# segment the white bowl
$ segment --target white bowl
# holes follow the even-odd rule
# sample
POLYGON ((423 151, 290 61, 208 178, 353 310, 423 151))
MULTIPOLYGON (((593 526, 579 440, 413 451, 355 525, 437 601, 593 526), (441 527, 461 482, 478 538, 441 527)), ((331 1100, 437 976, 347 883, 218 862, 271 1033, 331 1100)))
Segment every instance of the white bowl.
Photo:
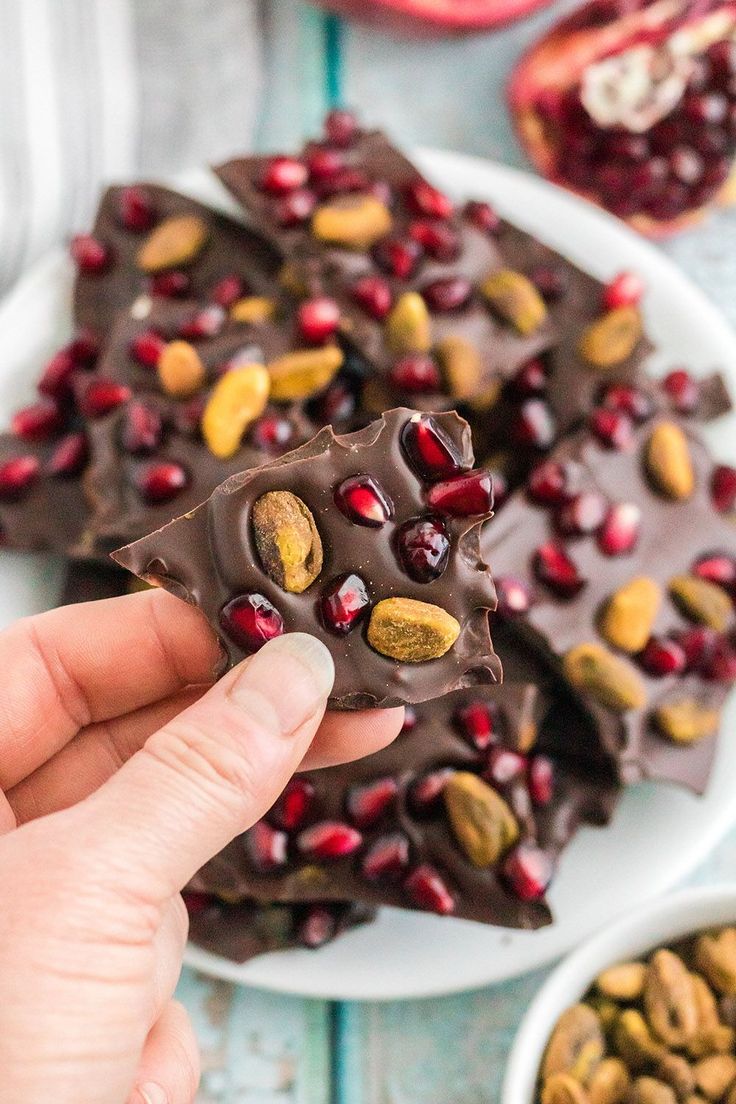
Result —
POLYGON ((548 1039, 560 1015, 583 996, 599 973, 608 966, 645 955, 660 945, 675 941, 699 930, 736 923, 736 884, 691 889, 650 902, 609 926, 584 943, 552 972, 531 1004, 521 1024, 509 1056, 501 1097, 501 1104, 533 1104, 539 1069, 548 1039))

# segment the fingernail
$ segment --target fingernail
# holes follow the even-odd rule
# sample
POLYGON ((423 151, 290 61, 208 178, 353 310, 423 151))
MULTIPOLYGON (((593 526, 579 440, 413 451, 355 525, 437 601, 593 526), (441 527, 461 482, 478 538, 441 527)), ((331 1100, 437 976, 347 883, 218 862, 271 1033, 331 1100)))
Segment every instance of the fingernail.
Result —
POLYGON ((160 1085, 152 1083, 148 1083, 142 1086, 137 1090, 141 1099, 141 1104, 168 1104, 168 1095, 160 1085))
POLYGON ((252 707, 254 692, 267 700, 278 718, 278 726, 284 735, 290 735, 319 709, 323 707, 334 683, 334 663, 328 648, 315 637, 302 633, 292 633, 273 639, 253 656, 237 675, 229 691, 231 697, 239 701, 247 708, 252 707))

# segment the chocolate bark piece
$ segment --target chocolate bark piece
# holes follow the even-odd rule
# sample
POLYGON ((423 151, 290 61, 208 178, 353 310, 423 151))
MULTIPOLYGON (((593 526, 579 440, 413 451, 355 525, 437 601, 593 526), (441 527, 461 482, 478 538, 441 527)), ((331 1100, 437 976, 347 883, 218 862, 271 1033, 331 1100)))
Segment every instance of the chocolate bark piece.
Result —
POLYGON ((596 411, 591 425, 567 439, 531 477, 526 490, 516 492, 484 531, 482 545, 498 580, 500 603, 516 633, 563 677, 589 717, 602 749, 615 764, 624 783, 646 778, 676 782, 702 793, 707 783, 717 742, 720 710, 736 670, 729 574, 736 552, 736 531, 710 500, 713 460, 694 427, 661 410, 637 425, 620 415, 598 419, 596 411), (509 587, 520 598, 511 609, 503 599, 509 587), (699 567, 702 557, 717 559, 715 565, 699 567))
POLYGON ((318 635, 328 646, 337 664, 332 704, 340 708, 372 707, 420 701, 472 683, 499 681, 501 671, 489 636, 488 613, 496 604, 489 568, 479 558, 479 523, 489 516, 491 491, 488 473, 472 470, 473 460, 468 425, 454 413, 430 416, 399 408, 358 433, 338 436, 328 427, 304 447, 266 466, 235 476, 219 487, 204 505, 160 531, 114 553, 117 563, 199 605, 219 634, 233 663, 283 631, 305 631, 318 635))
MULTIPOLYGON (((242 294, 268 295, 273 293, 275 275, 280 264, 276 253, 258 234, 234 220, 186 196, 159 185, 146 183, 136 186, 150 205, 152 216, 140 230, 132 230, 122 221, 121 205, 128 188, 111 187, 104 193, 97 212, 92 233, 108 252, 109 259, 97 273, 78 272, 74 294, 74 316, 77 323, 104 337, 108 335, 116 313, 127 307, 141 294, 176 295, 211 300, 219 281, 232 276, 241 284, 242 294), (162 263, 145 271, 140 262, 141 250, 168 219, 195 219, 202 230, 200 247, 188 255, 171 249, 169 264, 162 263)), ((159 252, 159 260, 165 262, 166 256, 159 252)))
POLYGON ((540 702, 532 685, 507 683, 499 687, 474 687, 419 706, 393 745, 355 763, 297 775, 262 823, 232 843, 199 872, 193 884, 199 890, 294 901, 333 897, 404 908, 417 908, 507 927, 536 928, 551 921, 544 893, 561 849, 585 818, 601 823, 608 815, 617 789, 609 780, 588 771, 585 775, 536 755, 533 740, 540 702), (498 826, 510 817, 505 834, 498 826), (521 868, 529 878, 517 877, 521 868))
POLYGON ((189 916, 189 937, 192 942, 206 950, 239 963, 243 963, 265 953, 292 948, 317 949, 348 931, 371 922, 376 911, 361 905, 348 902, 318 902, 301 905, 264 903, 251 900, 229 903, 214 895, 185 891, 184 896, 189 916))

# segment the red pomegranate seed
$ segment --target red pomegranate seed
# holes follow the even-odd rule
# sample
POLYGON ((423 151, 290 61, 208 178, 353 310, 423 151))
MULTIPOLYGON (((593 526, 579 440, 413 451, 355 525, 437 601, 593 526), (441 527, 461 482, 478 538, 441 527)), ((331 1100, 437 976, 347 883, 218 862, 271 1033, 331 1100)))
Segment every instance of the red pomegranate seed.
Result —
POLYGON ((167 343, 161 334, 152 329, 147 329, 135 335, 130 344, 130 355, 139 365, 152 369, 157 368, 160 357, 167 343))
POLYGON ((149 230, 153 225, 156 215, 154 207, 150 197, 144 189, 136 185, 122 188, 119 198, 119 214, 121 225, 132 232, 137 233, 149 230))
POLYGON ((80 400, 80 409, 87 418, 97 418, 106 415, 130 399, 131 391, 129 387, 108 379, 93 380, 89 385, 80 400))
POLYGON ((384 180, 372 180, 369 184, 366 190, 368 194, 372 195, 380 201, 386 208, 392 208, 395 204, 396 197, 390 184, 384 180))
POLYGON ((494 507, 496 511, 507 501, 510 491, 510 489, 506 475, 501 471, 496 468, 491 470, 494 496, 494 507))
POLYGON ((346 193, 369 191, 370 183, 368 176, 361 170, 355 168, 347 167, 339 171, 314 181, 314 187, 319 197, 323 199, 346 193))
POLYGON ((551 858, 534 843, 525 842, 518 845, 505 859, 502 870, 504 879, 515 896, 524 901, 532 901, 542 899, 552 879, 553 873, 553 864, 551 858))
POLYGON ((458 707, 453 716, 453 722, 462 735, 472 746, 481 751, 485 751, 497 739, 497 709, 487 702, 480 700, 474 700, 458 707))
POLYGON ((33 455, 22 455, 9 459, 0 465, 0 500, 12 500, 20 496, 36 479, 40 470, 40 461, 33 455))
POLYGON ((358 280, 352 287, 352 295, 356 302, 372 317, 378 321, 384 320, 392 306, 392 294, 388 282, 382 277, 369 275, 358 280))
POLYGON ((601 403, 604 407, 624 413, 637 422, 642 422, 648 419, 654 412, 654 402, 652 396, 631 384, 614 384, 606 388, 601 398, 601 403))
POLYGON ((731 640, 722 636, 716 642, 703 667, 703 674, 708 680, 729 684, 736 682, 736 648, 731 640))
POLYGON ((101 351, 100 342, 95 333, 88 329, 83 328, 78 331, 65 348, 76 366, 88 368, 93 366, 101 351))
POLYGON ((318 399, 313 416, 323 425, 328 424, 335 425, 341 422, 345 422, 352 417, 356 409, 356 396, 352 387, 344 380, 336 379, 318 399))
POLYGON ((498 747, 492 747, 489 751, 484 777, 498 787, 506 786, 517 780, 526 774, 527 768, 527 761, 525 756, 509 749, 498 747))
POLYGON ((539 580, 562 597, 571 598, 580 592, 586 584, 586 580, 581 577, 577 566, 568 554, 565 548, 555 541, 549 541, 538 548, 534 556, 534 569, 539 580))
POLYGON ((72 238, 70 246, 70 253, 80 273, 87 275, 99 275, 107 269, 111 259, 111 254, 107 246, 91 235, 81 234, 72 238))
POLYGON ((154 452, 160 445, 163 432, 163 421, 159 412, 141 401, 133 401, 128 406, 125 413, 125 419, 121 433, 121 442, 124 449, 131 454, 142 454, 154 452))
POLYGON ((457 276, 438 279, 428 284, 423 288, 421 293, 430 310, 443 313, 459 310, 467 304, 472 294, 472 286, 468 280, 462 277, 457 276))
POLYGON ((373 250, 373 257, 382 270, 402 280, 407 280, 414 275, 423 254, 422 248, 415 240, 408 238, 387 237, 378 242, 373 250))
POLYGON ((320 296, 305 301, 300 304, 297 314, 297 323, 299 331, 304 340, 311 344, 320 344, 335 334, 340 320, 340 312, 337 302, 332 298, 325 296, 320 296))
POLYGON ((724 513, 731 513, 736 507, 736 468, 728 465, 719 465, 714 469, 711 479, 711 493, 714 504, 718 511, 724 513))
POLYGON ((423 863, 416 868, 404 882, 404 887, 412 902, 421 909, 433 912, 442 915, 451 915, 455 910, 455 901, 450 891, 437 870, 429 864, 423 863))
POLYGON ((685 654, 687 670, 693 672, 702 671, 706 666, 714 650, 718 640, 718 635, 716 631, 706 626, 691 626, 673 633, 673 638, 679 645, 685 654))
POLYGON ((150 290, 152 295, 165 298, 183 298, 190 292, 191 282, 189 275, 180 271, 174 270, 169 272, 159 273, 152 277, 150 281, 150 290))
POLYGON ((412 706, 405 706, 404 713, 404 719, 401 731, 402 733, 414 730, 418 722, 416 711, 412 706))
POLYGON ((512 576, 506 576, 495 579, 498 603, 498 611, 502 616, 509 617, 519 616, 528 612, 532 604, 532 595, 529 587, 524 581, 512 576))
POLYGON ((624 271, 615 276, 605 287, 603 291, 603 304, 606 309, 611 310, 627 306, 635 306, 639 304, 643 296, 645 288, 644 282, 640 275, 631 271, 624 271))
POLYGON ((429 355, 420 353, 409 353, 394 363, 389 373, 389 381, 394 388, 413 394, 426 394, 440 391, 442 386, 440 372, 436 363, 429 355))
POLYGON ((372 476, 365 474, 357 474, 346 479, 334 490, 334 501, 343 514, 354 523, 380 529, 393 515, 393 504, 380 485, 372 476))
POLYGON ((336 578, 324 589, 320 601, 320 609, 322 620, 326 628, 338 635, 344 635, 352 631, 367 612, 370 602, 367 588, 363 579, 355 573, 347 573, 336 578))
POLYGON ((219 903, 217 898, 210 894, 203 893, 185 890, 182 895, 187 912, 190 917, 202 914, 212 908, 218 907, 219 903))
POLYGON ((702 556, 695 561, 691 570, 694 575, 720 586, 732 593, 736 593, 736 557, 725 553, 716 553, 702 556))
POLYGON ((535 502, 545 505, 559 505, 565 502, 572 492, 575 482, 575 470, 571 464, 548 460, 543 462, 536 466, 529 477, 528 488, 529 495, 535 502))
POLYGON ((633 424, 630 418, 619 411, 605 408, 598 408, 592 412, 589 422, 590 428, 601 443, 607 447, 620 451, 629 447, 633 441, 633 424))
POLYGON ((429 256, 436 260, 446 263, 456 260, 460 252, 460 240, 457 232, 451 224, 418 219, 410 223, 408 231, 411 238, 420 245, 429 256))
POLYGON ((553 800, 555 785, 555 772, 553 760, 544 755, 538 754, 533 756, 529 764, 528 779, 529 792, 533 804, 538 807, 545 807, 553 800))
POLYGON ((460 473, 464 467, 463 460, 452 440, 430 414, 414 414, 405 424, 401 433, 401 444, 410 464, 421 478, 431 481, 447 478, 460 473))
POLYGON ((213 301, 221 307, 227 310, 236 302, 246 294, 246 286, 242 278, 236 274, 232 274, 224 277, 216 283, 212 290, 211 295, 213 301))
POLYGON ((181 338, 191 341, 195 341, 214 337, 219 334, 226 320, 226 311, 217 304, 212 304, 197 311, 179 327, 179 334, 181 338))
POLYGON ((207 399, 206 395, 201 392, 184 402, 177 403, 173 415, 175 427, 181 432, 192 437, 198 437, 200 433, 201 423, 207 399))
POLYGON ((86 463, 88 456, 88 449, 86 437, 83 432, 74 432, 63 437, 55 447, 48 461, 47 468, 50 475, 57 476, 74 476, 80 474, 86 463))
POLYGON ((222 628, 242 650, 252 654, 270 640, 283 634, 284 624, 282 616, 266 597, 257 593, 246 593, 232 599, 221 609, 219 621, 222 628))
POLYGON ((683 672, 687 664, 687 657, 683 648, 676 640, 658 637, 652 637, 648 642, 643 651, 640 658, 642 665, 648 673, 656 677, 662 677, 683 672))
POLYGON ((326 117, 324 125, 325 137, 328 142, 340 148, 344 148, 350 145, 359 134, 357 119, 353 112, 343 109, 333 109, 326 117))
POLYGON ((542 394, 546 391, 548 382, 546 369, 544 363, 536 358, 519 367, 513 378, 513 386, 515 391, 522 396, 529 396, 542 394))
POLYGON ((385 813, 395 800, 398 792, 398 785, 395 779, 390 776, 350 788, 346 800, 346 811, 353 824, 359 828, 364 829, 375 824, 385 813))
POLYGON ((295 776, 289 782, 269 812, 269 819, 277 827, 289 832, 296 830, 302 826, 314 802, 315 792, 314 786, 306 778, 295 776))
POLYGON ((401 565, 408 576, 417 582, 426 583, 440 577, 446 568, 450 550, 450 541, 444 524, 440 519, 428 517, 419 517, 407 521, 399 529, 396 535, 396 545, 401 565))
POLYGON ((557 302, 567 292, 568 282, 567 274, 562 267, 551 265, 541 265, 534 268, 529 274, 529 278, 547 303, 557 302))
POLYGON ((454 517, 467 517, 489 513, 493 506, 493 487, 490 473, 483 468, 453 477, 449 480, 436 483, 427 492, 427 503, 431 508, 454 517))
POLYGON ((294 437, 294 426, 288 418, 275 414, 265 416, 257 421, 252 428, 250 436, 253 446, 275 455, 279 455, 288 450, 294 437))
POLYGON ((447 781, 454 773, 452 768, 446 767, 429 772, 413 783, 410 790, 409 798, 412 809, 415 815, 426 815, 435 811, 438 807, 447 781))
POLYGON ((728 102, 726 98, 718 93, 712 92, 703 92, 687 96, 684 101, 684 112, 691 121, 697 123, 720 124, 726 117, 728 106, 728 102))
POLYGON ((53 398, 60 398, 68 395, 71 389, 71 381, 77 366, 75 360, 67 347, 58 351, 46 364, 38 384, 38 390, 43 394, 53 398))
POLYGON ((594 533, 600 528, 607 516, 608 510, 607 502, 602 494, 596 491, 589 490, 581 492, 570 499, 559 508, 556 514, 555 523, 560 532, 567 535, 586 535, 594 533))
POLYGON ((302 946, 311 950, 316 950, 328 943, 338 934, 338 918, 335 912, 325 905, 309 905, 304 915, 300 920, 297 931, 297 939, 302 946))
POLYGON ((641 509, 633 503, 619 503, 610 507, 603 523, 597 535, 597 543, 603 553, 610 556, 626 554, 632 551, 636 546, 639 540, 641 524, 641 509))
POLYGON ((15 436, 28 441, 42 441, 47 440, 62 428, 64 420, 62 413, 57 403, 52 398, 45 398, 16 412, 11 419, 11 431, 15 436))
POLYGON ((361 872, 366 879, 371 882, 394 882, 403 877, 409 864, 410 848, 408 837, 401 833, 392 833, 380 837, 372 844, 363 857, 361 864, 361 872))
POLYGON ((284 228, 292 228, 300 225, 310 218, 314 211, 317 204, 317 198, 314 192, 305 188, 299 188, 277 199, 274 205, 274 218, 278 225, 284 228))
POLYGON ((464 208, 464 216, 479 229, 489 233, 495 233, 500 227, 500 218, 491 205, 485 202, 477 201, 468 201, 464 208))
POLYGON ((340 150, 322 146, 315 146, 309 150, 306 156, 307 165, 310 176, 320 181, 331 178, 340 173, 346 168, 345 156, 340 150))
POLYGON ((264 819, 256 823, 246 834, 245 839, 246 849, 252 864, 257 870, 265 872, 277 869, 284 866, 287 860, 288 837, 286 833, 272 828, 264 819))
POLYGON ((416 215, 442 220, 450 218, 454 210, 452 202, 449 197, 421 178, 417 178, 406 187, 406 196, 407 202, 416 215))
POLYGON ((521 404, 511 427, 511 432, 514 440, 521 444, 543 449, 550 448, 556 438, 557 428, 552 410, 546 402, 537 398, 530 398, 521 404))
POLYGON ((665 376, 662 382, 663 389, 671 400, 675 409, 679 412, 685 414, 692 413, 697 407, 700 396, 700 388, 698 383, 686 369, 675 369, 665 376))
POLYGON ((169 461, 161 461, 146 466, 137 475, 136 484, 141 497, 150 504, 159 504, 167 502, 177 496, 180 492, 188 487, 191 480, 187 471, 180 463, 169 461))
POLYGON ((261 181, 261 188, 273 195, 279 195, 291 192, 304 186, 308 178, 308 171, 304 163, 294 158, 286 156, 277 156, 269 159, 265 164, 261 181))
POLYGON ((355 852, 362 844, 362 834, 350 825, 338 821, 326 820, 304 829, 297 838, 296 844, 298 849, 303 855, 323 860, 342 858, 355 852))

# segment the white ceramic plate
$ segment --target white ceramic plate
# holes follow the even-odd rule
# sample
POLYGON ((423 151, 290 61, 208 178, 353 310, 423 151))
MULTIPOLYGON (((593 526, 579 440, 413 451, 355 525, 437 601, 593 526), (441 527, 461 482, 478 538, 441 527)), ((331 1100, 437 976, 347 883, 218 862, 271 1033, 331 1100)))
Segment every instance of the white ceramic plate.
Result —
MULTIPOLYGON (((732 780, 736 775, 736 704, 732 699, 724 724, 724 734, 708 795, 700 799, 671 787, 642 785, 627 792, 608 830, 584 829, 565 854, 550 896, 556 922, 537 933, 517 933, 405 911, 384 910, 375 924, 355 931, 317 952, 302 950, 265 956, 241 967, 191 947, 187 961, 204 971, 248 985, 313 997, 380 1000, 428 996, 478 987, 513 977, 554 960, 607 922, 683 879, 706 855, 736 819, 732 780)), ((419 155, 421 165, 437 183, 458 196, 488 197, 500 211, 603 279, 626 267, 639 271, 647 281, 646 317, 649 331, 660 350, 662 366, 684 363, 702 372, 719 365, 730 373, 736 395, 736 337, 716 309, 659 251, 598 210, 535 177, 469 157, 428 151, 419 155)), ((0 417, 30 396, 40 360, 66 335, 71 272, 60 252, 41 263, 0 309, 0 417)), ((0 560, 0 625, 53 604, 58 591, 62 567, 57 559, 4 554, 0 560)), ((231 208, 218 182, 202 170, 176 182, 204 200, 231 208)), ((735 418, 729 418, 707 431, 714 449, 723 459, 736 460, 735 418)))

